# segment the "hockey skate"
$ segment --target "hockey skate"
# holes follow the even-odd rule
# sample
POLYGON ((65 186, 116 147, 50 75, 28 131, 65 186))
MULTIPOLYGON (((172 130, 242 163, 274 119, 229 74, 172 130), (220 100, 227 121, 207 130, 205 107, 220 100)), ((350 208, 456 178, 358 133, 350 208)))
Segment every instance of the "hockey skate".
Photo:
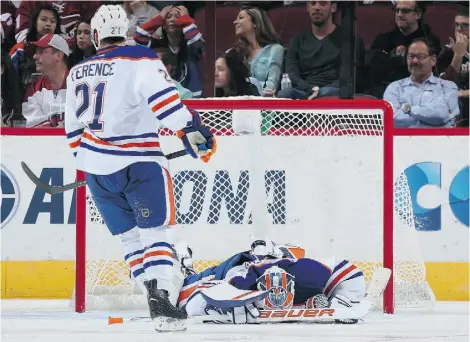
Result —
POLYGON ((157 279, 153 279, 144 283, 148 291, 148 303, 150 312, 150 316, 155 326, 155 330, 160 332, 181 331, 186 330, 186 325, 187 313, 183 310, 181 310, 172 305, 169 300, 169 295, 167 291, 157 288, 157 279))

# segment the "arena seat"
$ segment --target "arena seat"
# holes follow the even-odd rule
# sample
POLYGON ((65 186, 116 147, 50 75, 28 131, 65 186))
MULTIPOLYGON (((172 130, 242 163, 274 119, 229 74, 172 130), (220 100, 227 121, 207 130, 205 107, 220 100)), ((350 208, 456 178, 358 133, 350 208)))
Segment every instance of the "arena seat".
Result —
POLYGON ((379 3, 375 4, 358 6, 356 10, 356 33, 362 38, 366 50, 369 50, 376 36, 391 31, 395 28, 395 17, 392 5, 388 3, 379 3))
POLYGON ((235 41, 235 30, 233 22, 235 21, 241 7, 237 6, 218 6, 216 9, 216 25, 217 29, 215 33, 216 35, 216 47, 217 55, 220 55, 227 50, 230 49, 235 41))
POLYGON ((276 31, 280 37, 283 46, 288 46, 292 38, 297 34, 304 31, 309 30, 310 26, 310 20, 308 15, 306 11, 305 5, 300 6, 295 4, 294 6, 290 6, 275 8, 269 11, 268 15, 271 20, 276 31))

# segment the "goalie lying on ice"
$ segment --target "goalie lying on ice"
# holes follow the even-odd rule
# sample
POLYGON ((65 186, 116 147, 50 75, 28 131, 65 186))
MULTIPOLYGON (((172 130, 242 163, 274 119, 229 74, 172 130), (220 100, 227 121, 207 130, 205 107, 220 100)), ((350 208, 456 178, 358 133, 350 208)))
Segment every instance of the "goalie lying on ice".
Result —
MULTIPOLYGON (((185 307, 189 316, 197 316, 209 314, 214 312, 227 313, 227 306, 232 310, 233 323, 246 323, 248 316, 256 317, 260 313, 258 309, 267 310, 298 308, 319 308, 343 306, 352 307, 363 299, 366 292, 366 285, 362 271, 347 260, 343 260, 335 265, 327 265, 317 260, 303 257, 297 258, 287 246, 262 241, 253 243, 251 250, 239 253, 229 258, 217 266, 206 269, 197 275, 192 268, 191 255, 177 250, 187 273, 178 300, 178 307, 185 307), (229 294, 230 290, 228 284, 239 290, 252 290, 252 293, 265 293, 257 298, 248 296, 247 304, 237 308, 240 302, 230 304, 233 293, 229 294), (225 300, 211 301, 205 291, 220 283, 227 284, 221 291, 228 291, 225 300)), ((217 293, 218 298, 224 298, 224 293, 217 293)), ((353 320, 341 323, 353 323, 358 322, 353 320)))

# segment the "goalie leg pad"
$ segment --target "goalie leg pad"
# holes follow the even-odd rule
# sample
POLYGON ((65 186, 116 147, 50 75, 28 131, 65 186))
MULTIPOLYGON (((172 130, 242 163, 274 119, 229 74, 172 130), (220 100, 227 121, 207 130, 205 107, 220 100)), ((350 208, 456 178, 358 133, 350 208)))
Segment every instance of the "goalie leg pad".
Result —
POLYGON ((338 296, 342 296, 347 298, 353 303, 360 302, 364 297, 366 293, 366 286, 365 277, 361 275, 357 277, 344 281, 338 284, 338 285, 333 292, 332 297, 338 296))
MULTIPOLYGON (((354 304, 351 302, 349 298, 339 295, 337 295, 331 299, 330 306, 330 307, 334 308, 343 307, 349 308, 353 307, 354 304)), ((354 324, 358 323, 358 319, 338 319, 334 321, 337 323, 346 324, 354 324)))
POLYGON ((332 274, 325 285, 323 292, 328 298, 332 297, 335 290, 342 282, 353 279, 359 277, 363 277, 362 271, 350 262, 346 260, 341 261, 334 269, 332 274))

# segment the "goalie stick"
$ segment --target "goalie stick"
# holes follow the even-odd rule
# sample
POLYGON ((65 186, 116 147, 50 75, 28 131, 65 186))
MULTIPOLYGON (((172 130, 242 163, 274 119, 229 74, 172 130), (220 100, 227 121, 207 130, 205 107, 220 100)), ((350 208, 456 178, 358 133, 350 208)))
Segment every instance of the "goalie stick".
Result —
MULTIPOLYGON (((327 322, 332 323, 338 320, 355 319, 363 319, 375 307, 375 303, 380 299, 391 276, 391 270, 386 268, 379 268, 374 271, 373 277, 368 287, 365 297, 359 304, 352 307, 325 308, 311 309, 296 308, 281 310, 260 310, 260 316, 253 318, 249 317, 247 324, 274 323, 286 322, 321 323, 327 322)), ((209 322, 225 322, 230 323, 228 315, 220 314, 213 314, 209 315, 192 317, 187 320, 190 322, 196 323, 209 322)), ((108 317, 108 325, 143 321, 151 323, 150 317, 108 317)))
MULTIPOLYGON (((43 190, 47 193, 52 195, 60 193, 77 188, 83 186, 87 184, 85 180, 83 181, 75 182, 61 186, 52 186, 41 181, 32 171, 25 162, 21 162, 22 169, 31 181, 39 188, 43 190)), ((168 160, 174 159, 183 156, 187 155, 187 150, 180 150, 169 154, 165 156, 168 160)))

